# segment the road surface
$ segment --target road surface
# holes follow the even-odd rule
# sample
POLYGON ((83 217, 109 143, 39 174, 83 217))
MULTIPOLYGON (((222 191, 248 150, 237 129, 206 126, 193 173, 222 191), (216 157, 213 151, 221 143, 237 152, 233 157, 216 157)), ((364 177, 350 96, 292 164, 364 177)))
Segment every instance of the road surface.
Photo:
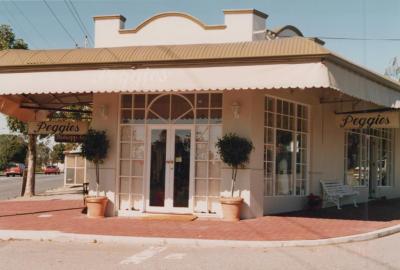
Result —
POLYGON ((42 241, 0 241, 0 269, 10 269, 17 270, 36 269, 45 270, 52 269, 65 270, 94 269, 98 270, 121 269, 216 269, 220 270, 247 269, 256 270, 293 269, 297 270, 310 269, 314 270, 337 269, 365 270, 400 269, 400 258, 399 254, 400 234, 364 242, 312 247, 261 248, 244 248, 192 247, 165 245, 162 246, 109 244, 99 243, 60 242, 42 241))
MULTIPOLYGON (((20 196, 21 189, 22 183, 22 177, 0 177, 0 200, 5 200, 14 198, 20 196)), ((36 194, 39 194, 49 189, 57 188, 63 186, 63 174, 57 175, 46 175, 36 174, 36 194)))

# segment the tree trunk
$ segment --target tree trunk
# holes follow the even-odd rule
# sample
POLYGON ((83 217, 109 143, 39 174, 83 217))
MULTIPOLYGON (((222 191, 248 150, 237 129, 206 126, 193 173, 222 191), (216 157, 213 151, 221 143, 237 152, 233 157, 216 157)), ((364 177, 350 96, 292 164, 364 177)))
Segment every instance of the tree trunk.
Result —
POLYGON ((30 197, 35 195, 35 176, 36 156, 36 135, 29 135, 28 150, 28 170, 27 174, 26 187, 24 195, 24 197, 30 197))

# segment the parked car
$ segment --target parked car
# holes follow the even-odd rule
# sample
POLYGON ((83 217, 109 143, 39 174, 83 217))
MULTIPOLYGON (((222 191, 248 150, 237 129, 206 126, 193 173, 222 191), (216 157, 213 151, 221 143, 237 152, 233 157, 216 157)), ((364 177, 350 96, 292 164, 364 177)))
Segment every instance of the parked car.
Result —
POLYGON ((23 176, 23 172, 25 168, 25 165, 21 163, 10 163, 6 169, 5 172, 5 174, 7 177, 12 176, 17 176, 15 175, 23 176))
POLYGON ((44 170, 43 169, 44 174, 60 174, 60 170, 57 166, 51 165, 47 165, 49 166, 46 166, 44 170))

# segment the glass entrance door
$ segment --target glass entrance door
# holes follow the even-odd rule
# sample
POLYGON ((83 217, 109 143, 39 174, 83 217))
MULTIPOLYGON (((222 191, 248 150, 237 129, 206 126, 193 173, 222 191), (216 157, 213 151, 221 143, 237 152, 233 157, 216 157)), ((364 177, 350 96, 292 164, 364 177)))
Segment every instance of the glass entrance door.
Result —
POLYGON ((193 141, 193 130, 191 127, 175 125, 158 125, 149 127, 149 140, 148 179, 149 187, 147 208, 149 211, 162 212, 173 212, 175 213, 188 212, 191 207, 191 187, 193 167, 192 147, 193 141))

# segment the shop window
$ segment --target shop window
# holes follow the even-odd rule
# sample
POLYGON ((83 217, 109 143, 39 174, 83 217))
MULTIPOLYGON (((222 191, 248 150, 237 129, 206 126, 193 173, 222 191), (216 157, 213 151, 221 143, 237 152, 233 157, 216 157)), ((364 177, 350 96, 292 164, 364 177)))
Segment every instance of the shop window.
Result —
POLYGON ((344 159, 345 163, 345 171, 344 175, 346 183, 353 186, 369 186, 370 195, 374 196, 375 187, 384 186, 390 186, 392 183, 392 176, 393 160, 392 156, 393 140, 393 129, 355 129, 346 131, 345 136, 345 155, 344 159))
POLYGON ((119 187, 119 210, 143 210, 145 193, 144 188, 145 172, 144 168, 147 139, 145 135, 147 126, 151 124, 193 124, 195 129, 194 178, 194 211, 199 213, 212 214, 218 212, 221 181, 221 168, 222 163, 215 147, 218 138, 222 136, 222 93, 189 93, 187 94, 122 94, 120 112, 120 138, 119 187))
POLYGON ((307 170, 308 162, 308 106, 272 97, 267 96, 265 99, 264 122, 264 196, 302 196, 306 195, 307 170))
POLYGON ((65 184, 68 185, 72 185, 81 184, 85 182, 86 182, 85 171, 85 159, 79 155, 75 154, 67 154, 65 157, 65 184))

